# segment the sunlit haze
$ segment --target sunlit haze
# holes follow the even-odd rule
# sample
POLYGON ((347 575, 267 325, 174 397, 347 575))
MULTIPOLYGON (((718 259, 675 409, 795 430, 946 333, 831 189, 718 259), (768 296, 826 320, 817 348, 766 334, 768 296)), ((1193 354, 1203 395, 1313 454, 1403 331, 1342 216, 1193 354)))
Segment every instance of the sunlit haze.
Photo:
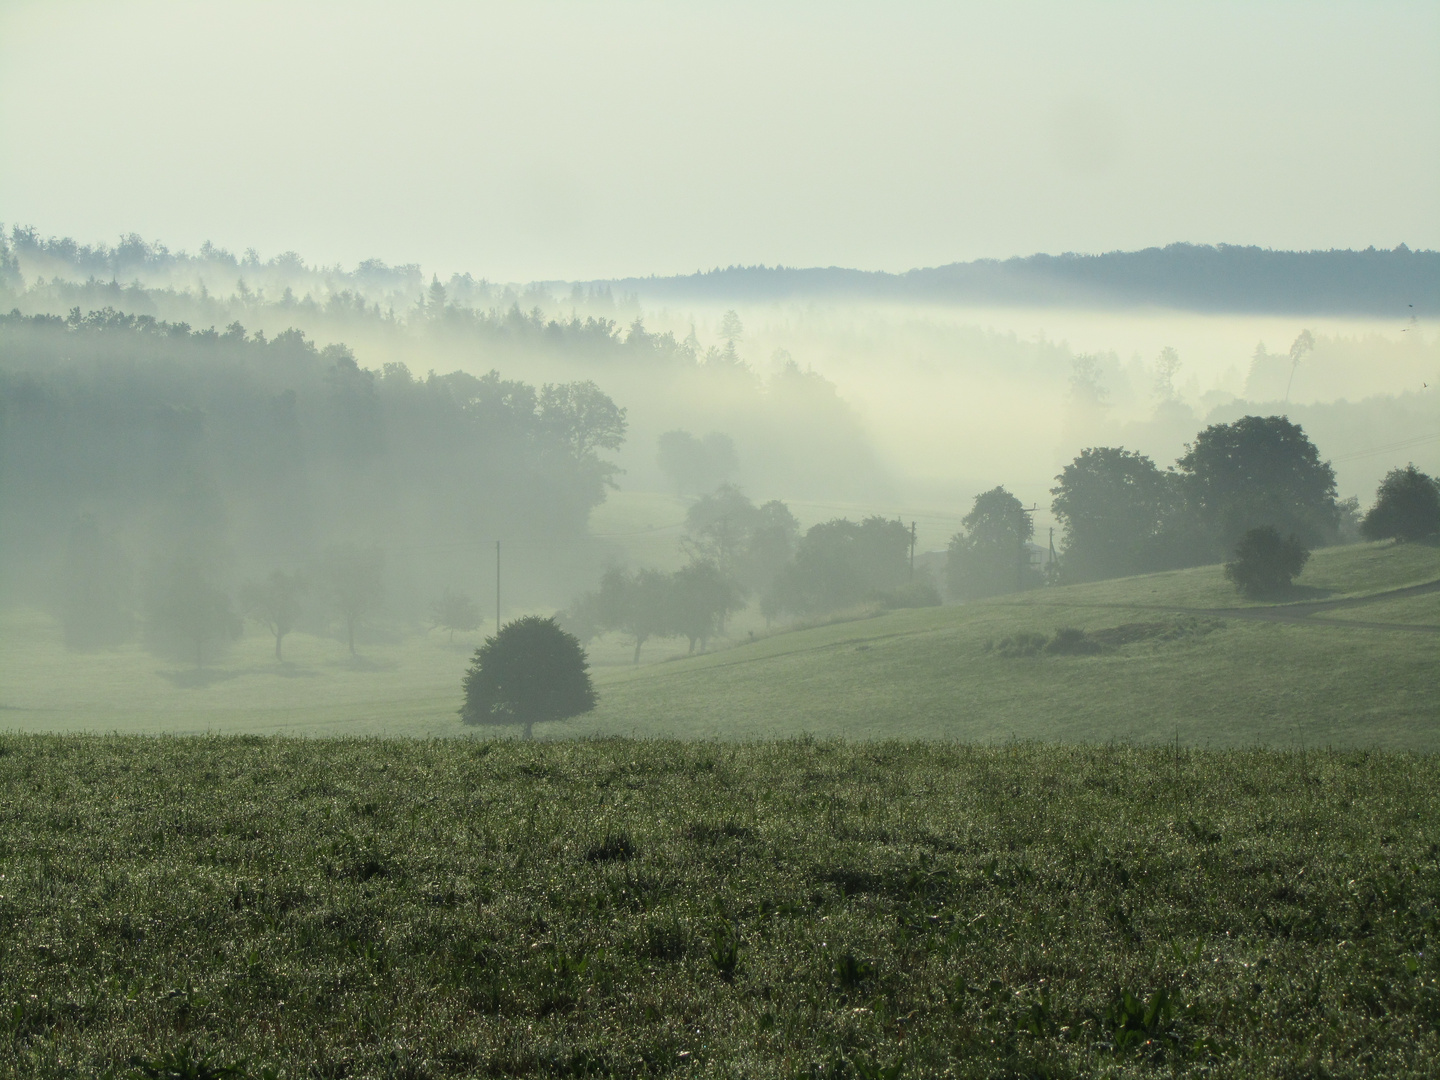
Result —
POLYGON ((0 1078, 851 1078, 1436 1076, 1440 1041, 1440 2, 1031 2, 0 0, 0 1078))

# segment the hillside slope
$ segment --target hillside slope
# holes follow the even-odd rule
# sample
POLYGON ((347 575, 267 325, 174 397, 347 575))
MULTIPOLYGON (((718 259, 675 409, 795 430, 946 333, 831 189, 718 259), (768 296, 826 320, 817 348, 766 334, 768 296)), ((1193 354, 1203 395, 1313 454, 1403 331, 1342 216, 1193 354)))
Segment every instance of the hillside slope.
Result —
MULTIPOLYGON (((892 612, 773 634, 687 659, 675 642, 649 641, 641 667, 603 662, 630 652, 618 638, 591 643, 601 706, 586 718, 536 727, 539 738, 638 735, 656 737, 755 739, 810 734, 851 738, 1169 742, 1228 747, 1258 743, 1440 749, 1440 591, 1401 592, 1440 579, 1440 548, 1375 544, 1318 551, 1302 575, 1294 604, 1244 603, 1215 566, 1049 590, 962 606, 892 612), (1088 631, 1093 655, 1007 655, 1004 640, 1023 633, 1051 636, 1062 626, 1088 631)), ((465 728, 458 721, 461 679, 476 640, 436 633, 373 634, 351 658, 342 640, 296 632, 286 639, 284 664, 273 661, 273 640, 253 631, 226 656, 202 669, 157 659, 135 643, 108 652, 68 653, 55 620, 39 610, 0 611, 0 728, 22 731, 507 737, 511 731, 465 728)))
POLYGON ((1317 552, 1297 585, 1298 604, 1270 605, 1240 601, 1216 566, 1049 590, 956 607, 897 612, 778 635, 702 657, 634 669, 600 671, 601 705, 594 715, 544 732, 754 738, 810 733, 858 738, 1109 740, 1225 745, 1296 743, 1440 750, 1439 590, 1392 597, 1395 590, 1440 579, 1440 550, 1429 546, 1359 545, 1317 552), (1094 655, 1011 655, 1002 643, 1023 633, 1051 636, 1062 626, 1092 632, 1094 655))

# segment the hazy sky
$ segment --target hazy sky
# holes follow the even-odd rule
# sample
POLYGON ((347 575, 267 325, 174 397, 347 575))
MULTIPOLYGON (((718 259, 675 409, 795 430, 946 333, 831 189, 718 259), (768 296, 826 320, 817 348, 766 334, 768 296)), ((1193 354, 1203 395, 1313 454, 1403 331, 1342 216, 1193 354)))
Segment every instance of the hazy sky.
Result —
POLYGON ((892 271, 984 256, 1142 247, 1174 241, 1252 243, 1279 248, 1440 246, 1440 3, 896 3, 311 3, 0 2, 0 220, 93 242, 133 231, 192 251, 202 241, 349 264, 370 256, 509 280, 665 274, 734 263, 834 264, 892 271))

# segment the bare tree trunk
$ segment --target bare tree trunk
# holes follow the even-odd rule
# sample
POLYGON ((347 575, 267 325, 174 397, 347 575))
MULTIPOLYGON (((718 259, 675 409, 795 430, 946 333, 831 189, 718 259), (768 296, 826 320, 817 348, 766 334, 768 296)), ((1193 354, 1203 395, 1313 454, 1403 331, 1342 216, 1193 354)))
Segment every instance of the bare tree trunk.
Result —
POLYGON ((523 738, 526 740, 533 740, 533 721, 528 721, 524 723, 523 738))
POLYGON ((283 662, 281 648, 282 635, 277 633, 275 639, 275 658, 277 662, 283 662))

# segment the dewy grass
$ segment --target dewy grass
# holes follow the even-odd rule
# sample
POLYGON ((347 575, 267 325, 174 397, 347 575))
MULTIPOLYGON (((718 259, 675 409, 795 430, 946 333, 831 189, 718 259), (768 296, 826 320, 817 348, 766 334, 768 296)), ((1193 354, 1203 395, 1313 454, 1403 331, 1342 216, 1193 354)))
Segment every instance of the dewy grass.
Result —
POLYGON ((232 1074, 246 1077, 681 1076, 788 1077, 1435 1076, 1439 1059, 1440 758, 1411 754, 1062 747, 796 741, 746 745, 624 740, 558 743, 9 736, 0 748, 0 1076, 28 1077, 232 1074))

